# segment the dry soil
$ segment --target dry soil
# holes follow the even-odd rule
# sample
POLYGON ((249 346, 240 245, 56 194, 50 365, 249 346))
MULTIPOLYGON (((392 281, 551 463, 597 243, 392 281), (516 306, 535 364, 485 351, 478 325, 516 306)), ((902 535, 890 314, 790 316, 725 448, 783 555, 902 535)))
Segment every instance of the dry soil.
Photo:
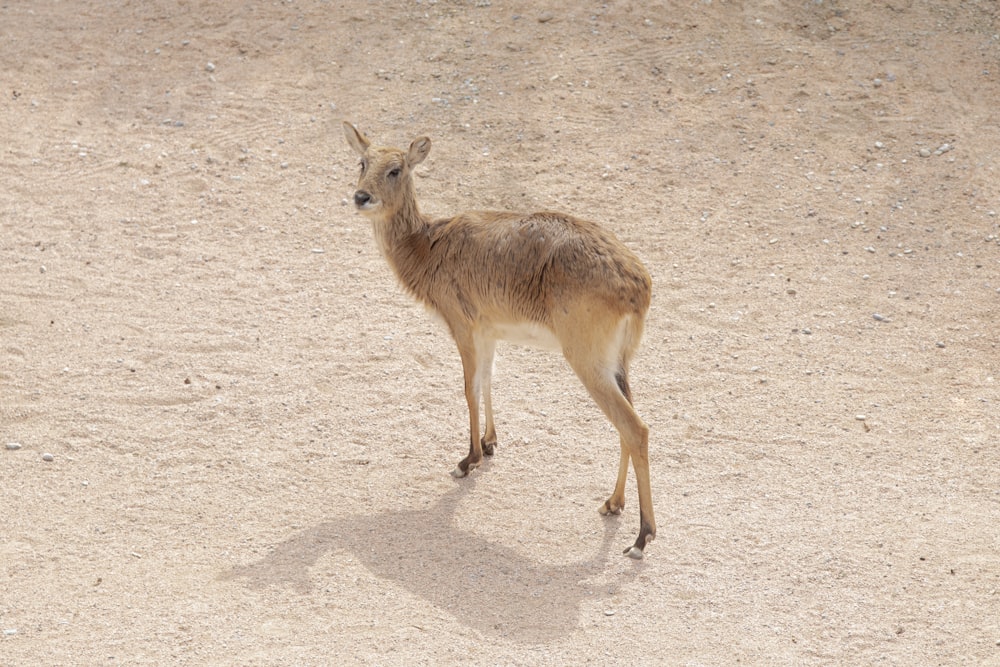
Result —
POLYGON ((596 2, 468 0, 247 2, 6 0, 0 14, 0 665, 452 665, 1000 664, 1000 221, 1000 8, 990 0, 596 2), (352 205, 357 161, 341 135, 345 117, 382 144, 402 145, 425 133, 435 144, 416 181, 424 211, 439 216, 465 208, 558 209, 600 221, 636 251, 654 278, 654 296, 643 347, 631 371, 637 408, 651 427, 653 488, 660 531, 642 563, 621 557, 638 527, 634 481, 622 517, 603 519, 596 510, 612 488, 618 456, 617 436, 557 354, 506 346, 499 351, 495 389, 500 439, 495 458, 465 481, 447 475, 467 447, 459 358, 446 332, 399 289, 352 205))

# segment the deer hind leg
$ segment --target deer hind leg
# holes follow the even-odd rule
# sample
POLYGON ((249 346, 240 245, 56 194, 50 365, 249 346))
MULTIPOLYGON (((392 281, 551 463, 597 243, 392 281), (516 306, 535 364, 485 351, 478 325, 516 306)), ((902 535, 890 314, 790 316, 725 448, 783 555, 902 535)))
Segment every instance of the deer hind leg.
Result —
MULTIPOLYGON (((633 546, 625 550, 625 554, 632 558, 641 559, 643 555, 643 551, 647 543, 655 539, 656 527, 652 504, 648 454, 648 427, 640 420, 632 407, 632 399, 627 377, 627 370, 623 369, 616 375, 617 383, 622 394, 626 399, 633 414, 641 426, 638 456, 630 451, 630 457, 636 474, 640 511, 640 531, 633 546)), ((620 486, 627 474, 627 470, 620 470, 618 485, 620 486)), ((627 469, 627 464, 623 453, 621 467, 627 469)), ((616 486, 616 492, 620 487, 616 486)))
POLYGON ((620 444, 620 458, 618 474, 614 490, 610 497, 600 506, 599 511, 602 515, 620 514, 624 508, 625 504, 624 491, 627 478, 627 474, 630 457, 629 447, 622 437, 620 444))
POLYGON ((465 396, 468 404, 470 427, 470 445, 469 454, 459 462, 452 475, 457 478, 465 477, 470 471, 478 467, 482 461, 487 437, 480 438, 479 404, 484 388, 486 393, 487 435, 492 437, 492 443, 489 447, 491 453, 496 440, 493 424, 490 392, 491 372, 495 345, 495 341, 482 339, 471 335, 463 336, 455 335, 463 366, 465 396))
POLYGON ((638 538, 624 553, 633 558, 642 558, 643 550, 648 542, 655 538, 656 527, 652 504, 648 457, 648 428, 635 411, 631 403, 631 392, 622 355, 614 343, 616 335, 603 336, 594 331, 590 341, 580 339, 580 329, 576 330, 576 341, 564 346, 564 355, 595 401, 619 432, 621 452, 617 479, 613 493, 600 508, 602 514, 619 513, 624 506, 624 492, 629 460, 635 470, 639 497, 640 525, 638 538))
MULTIPOLYGON (((620 514, 625 505, 624 493, 630 457, 628 444, 621 438, 621 452, 618 475, 614 491, 605 503, 598 509, 602 515, 620 514)), ((619 389, 628 402, 632 405, 632 396, 627 377, 627 369, 622 367, 628 362, 622 361, 619 369, 615 374, 615 380, 619 389)))

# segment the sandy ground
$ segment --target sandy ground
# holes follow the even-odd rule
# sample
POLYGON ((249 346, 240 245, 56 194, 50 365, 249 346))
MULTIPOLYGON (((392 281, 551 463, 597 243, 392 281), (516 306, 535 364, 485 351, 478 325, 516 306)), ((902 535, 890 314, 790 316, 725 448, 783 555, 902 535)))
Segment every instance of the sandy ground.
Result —
POLYGON ((0 665, 447 665, 1000 664, 1000 112, 1000 9, 992 1, 583 3, 432 0, 401 2, 18 1, 0 3, 0 665), (459 357, 445 331, 397 287, 362 220, 349 205, 358 165, 339 128, 345 117, 379 142, 400 145, 427 133, 435 144, 416 181, 424 211, 440 216, 465 208, 560 209, 605 223, 645 261, 655 283, 646 339, 632 371, 637 408, 649 424, 658 536, 641 563, 620 556, 638 527, 633 479, 624 515, 606 520, 595 511, 614 485, 618 438, 558 355, 510 346, 500 349, 494 388, 500 441, 495 458, 465 481, 447 475, 467 449, 459 357))

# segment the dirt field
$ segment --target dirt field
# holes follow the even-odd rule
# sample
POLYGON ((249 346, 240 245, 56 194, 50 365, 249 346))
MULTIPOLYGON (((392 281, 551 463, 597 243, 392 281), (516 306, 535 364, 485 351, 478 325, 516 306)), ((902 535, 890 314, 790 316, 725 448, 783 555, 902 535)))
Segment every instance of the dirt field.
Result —
POLYGON ((727 665, 1000 665, 1000 10, 994 1, 528 2, 473 0, 236 2, 10 0, 0 10, 0 665, 727 665), (499 351, 494 387, 500 443, 490 462, 465 481, 447 475, 468 448, 459 358, 447 333, 397 287, 364 221, 350 206, 358 166, 339 125, 346 117, 381 144, 402 145, 425 133, 435 144, 416 181, 424 212, 442 216, 466 208, 559 209, 603 222, 644 260, 655 282, 645 341, 631 372, 637 408, 649 424, 658 536, 641 563, 621 557, 639 527, 633 477, 624 515, 606 520, 596 510, 614 486, 618 438, 558 354, 506 346, 499 351))

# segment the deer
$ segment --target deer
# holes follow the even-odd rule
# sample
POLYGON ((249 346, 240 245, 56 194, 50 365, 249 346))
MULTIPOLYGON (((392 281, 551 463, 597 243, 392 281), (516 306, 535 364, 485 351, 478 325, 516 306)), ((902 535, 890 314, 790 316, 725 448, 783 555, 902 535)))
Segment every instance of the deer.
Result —
POLYGON ((376 146, 349 121, 342 122, 348 144, 360 157, 360 175, 353 199, 356 209, 370 221, 378 248, 404 289, 445 323, 461 356, 470 429, 469 451, 451 474, 458 479, 466 476, 494 454, 497 443, 491 388, 496 343, 501 340, 559 350, 597 405, 618 431, 620 442, 619 470, 612 494, 599 508, 601 515, 620 515, 625 505, 625 488, 630 460, 635 473, 639 505, 639 533, 633 545, 623 550, 626 556, 640 560, 656 531, 651 492, 648 451, 649 429, 634 409, 628 367, 639 345, 651 299, 652 282, 649 273, 636 255, 609 231, 594 222, 557 212, 470 211, 437 220, 421 213, 415 197, 414 169, 428 157, 432 142, 426 135, 414 139, 407 150, 376 146), (484 406, 485 430, 480 430, 480 400, 484 406))

